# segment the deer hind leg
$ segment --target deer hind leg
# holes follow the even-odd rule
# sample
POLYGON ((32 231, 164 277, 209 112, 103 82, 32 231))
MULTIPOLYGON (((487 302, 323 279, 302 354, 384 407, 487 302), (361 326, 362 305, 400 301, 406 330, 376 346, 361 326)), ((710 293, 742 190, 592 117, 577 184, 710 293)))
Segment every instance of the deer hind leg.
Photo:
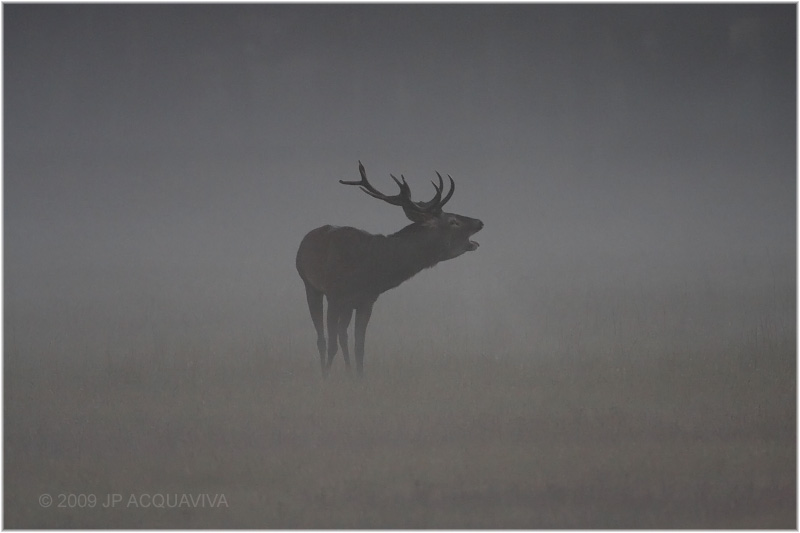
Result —
POLYGON ((324 333, 323 310, 323 293, 317 290, 306 282, 305 285, 308 304, 311 316, 317 335, 317 345, 320 357, 320 362, 323 373, 325 370, 325 356, 326 342, 324 333))
POLYGON ((338 349, 337 344, 339 318, 342 312, 342 306, 336 302, 331 302, 329 297, 328 301, 327 322, 328 335, 327 344, 327 364, 324 365, 323 372, 325 376, 328 373, 338 349))
POLYGON ((339 317, 338 330, 338 335, 340 347, 341 347, 345 365, 348 371, 350 370, 350 363, 348 343, 348 330, 353 314, 354 309, 343 309, 339 317))

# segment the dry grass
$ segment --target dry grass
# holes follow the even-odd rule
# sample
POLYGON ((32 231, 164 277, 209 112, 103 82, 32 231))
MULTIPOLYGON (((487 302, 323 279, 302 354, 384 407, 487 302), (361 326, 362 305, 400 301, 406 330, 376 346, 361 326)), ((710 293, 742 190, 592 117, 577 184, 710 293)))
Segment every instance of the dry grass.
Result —
POLYGON ((549 528, 796 527, 796 396, 794 344, 788 342, 761 353, 676 354, 636 358, 617 356, 535 359, 522 355, 491 358, 404 354, 392 359, 372 356, 365 381, 346 377, 340 358, 329 380, 321 381, 313 356, 276 353, 235 364, 210 358, 186 369, 155 372, 142 368, 85 368, 69 375, 39 374, 7 364, 5 407, 5 527, 294 528, 549 528), (228 505, 221 508, 41 508, 37 499, 43 493, 123 494, 127 503, 128 494, 224 494, 228 505))

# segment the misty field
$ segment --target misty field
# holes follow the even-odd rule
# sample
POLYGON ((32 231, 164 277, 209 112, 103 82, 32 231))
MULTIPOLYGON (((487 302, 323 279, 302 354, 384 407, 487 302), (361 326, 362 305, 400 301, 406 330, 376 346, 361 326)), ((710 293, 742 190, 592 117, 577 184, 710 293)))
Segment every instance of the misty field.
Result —
MULTIPOLYGON (((365 380, 347 375, 339 355, 328 380, 321 379, 309 320, 262 350, 254 345, 228 354, 212 348, 143 353, 138 358, 110 356, 95 361, 42 368, 13 357, 5 365, 5 527, 294 528, 545 528, 796 527, 796 380, 794 324, 748 311, 754 328, 715 342, 699 343, 686 322, 695 321, 691 309, 631 313, 591 311, 570 325, 577 336, 565 334, 546 351, 539 340, 527 351, 517 343, 527 334, 512 325, 487 340, 488 330, 469 332, 421 330, 411 317, 408 331, 396 332, 396 312, 405 302, 397 297, 376 321, 373 340, 369 338, 365 380), (662 314, 659 331, 671 320, 686 339, 669 342, 646 324, 662 314), (175 506, 176 498, 187 495, 226 499, 223 506, 175 506), (597 335, 591 350, 592 328, 576 329, 579 322, 607 331, 607 342, 597 335), (156 494, 174 506, 157 509, 147 505, 156 494), (44 509, 38 500, 44 493, 53 496, 53 505, 44 509), (110 494, 123 498, 114 507, 102 507, 110 494), (90 508, 78 495, 95 495, 97 504, 90 508), (625 320, 643 321, 637 334, 625 320), (613 327, 622 327, 626 335, 613 337, 613 327)), ((15 349, 12 327, 7 342, 12 356, 15 349)), ((550 315, 559 318, 551 302, 550 315)))
MULTIPOLYGON (((4 528, 797 528, 797 4, 555 5, 534 4, 414 5, 33 5, 3 5, 3 230, 4 528), (458 184, 446 211, 486 223, 474 238, 439 227, 438 247, 398 247, 397 263, 423 250, 426 259, 451 257, 378 298, 367 332, 364 380, 347 375, 339 354, 326 381, 321 376, 315 335, 295 261, 303 235, 328 223, 388 235, 433 213, 437 172, 458 184), (358 179, 361 160, 377 190, 402 197, 390 205, 343 184, 358 179), (399 192, 390 175, 409 179, 399 192)), ((368 254, 355 254, 366 272, 388 270, 368 254)))

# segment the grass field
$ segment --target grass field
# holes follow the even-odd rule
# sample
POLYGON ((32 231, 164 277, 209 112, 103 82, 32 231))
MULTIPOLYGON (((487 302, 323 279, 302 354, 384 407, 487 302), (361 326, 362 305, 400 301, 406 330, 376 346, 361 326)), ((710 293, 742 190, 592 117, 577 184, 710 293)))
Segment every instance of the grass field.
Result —
POLYGON ((80 371, 39 373, 7 362, 5 370, 5 528, 176 528, 602 528, 796 528, 796 374, 794 337, 789 334, 782 343, 744 345, 727 353, 587 354, 568 359, 450 354, 403 354, 387 359, 373 346, 364 381, 348 377, 339 358, 328 381, 321 380, 310 336, 305 354, 273 353, 234 363, 208 357, 183 368, 180 360, 168 371, 134 367, 83 367, 80 371), (225 498, 225 506, 174 505, 183 494, 225 498), (80 494, 97 497, 95 506, 78 507, 80 494), (173 508, 146 507, 159 494, 173 508), (113 507, 102 507, 110 493, 123 498, 113 507), (54 504, 43 509, 39 497, 50 494, 54 504))
POLYGON ((32 5, 7 1, 3 9, 3 520, 4 529, 382 528, 797 528, 797 137, 797 5, 406 5, 32 5), (396 256, 452 257, 453 232, 428 222, 436 200, 449 213, 481 219, 480 248, 421 271, 377 300, 367 331, 364 380, 347 374, 340 354, 326 380, 321 375, 314 330, 295 260, 304 234, 326 224, 390 236, 418 220, 419 246, 390 237, 362 247, 327 247, 318 265, 333 286, 332 272, 374 279, 412 271, 378 256, 396 244, 396 256), (352 185, 362 160, 369 180, 389 201, 352 185), (409 200, 427 212, 411 214, 409 200))

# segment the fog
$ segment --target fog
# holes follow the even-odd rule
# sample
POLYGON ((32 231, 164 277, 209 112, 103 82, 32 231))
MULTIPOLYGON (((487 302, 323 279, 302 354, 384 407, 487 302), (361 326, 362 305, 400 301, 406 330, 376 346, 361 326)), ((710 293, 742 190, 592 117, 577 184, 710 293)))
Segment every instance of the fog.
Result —
POLYGON ((4 369, 5 527, 779 527, 796 528, 796 5, 711 5, 10 5, 4 5, 4 369), (348 377, 339 355, 327 381, 320 376, 314 331, 294 261, 299 242, 310 229, 330 223, 389 235, 408 223, 402 211, 337 182, 357 179, 360 159, 375 187, 394 195, 390 173, 406 176, 416 200, 431 198, 436 171, 453 176, 457 189, 446 210, 483 220, 479 249, 421 273, 378 299, 368 329, 364 380, 348 377), (112 494, 225 493, 226 509, 42 508, 39 495, 112 494))

